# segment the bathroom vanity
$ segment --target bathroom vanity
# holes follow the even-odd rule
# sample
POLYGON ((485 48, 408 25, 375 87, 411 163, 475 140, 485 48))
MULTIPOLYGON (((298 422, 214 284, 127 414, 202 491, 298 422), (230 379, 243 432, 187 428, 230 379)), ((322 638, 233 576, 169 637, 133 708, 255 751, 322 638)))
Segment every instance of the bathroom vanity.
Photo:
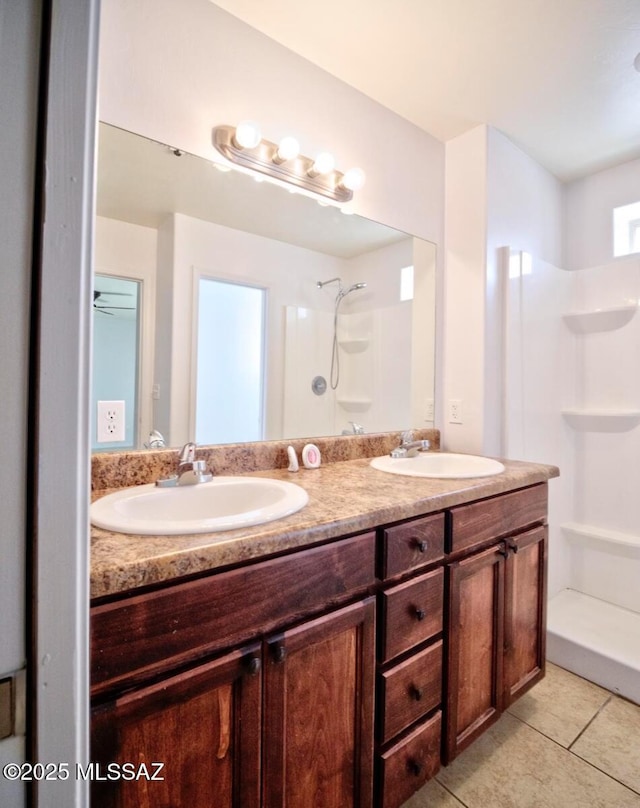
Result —
POLYGON ((102 765, 131 763, 136 776, 93 782, 93 806, 217 806, 313 808, 398 808, 424 783, 486 729, 510 703, 544 675, 547 481, 558 473, 555 467, 506 462, 506 473, 492 478, 465 480, 409 480, 377 472, 362 458, 301 473, 295 481, 309 490, 309 508, 282 521, 223 536, 144 538, 94 532, 94 597, 91 616, 92 680, 92 759, 102 765), (140 585, 145 564, 154 572, 140 585), (166 550, 172 541, 175 559, 166 550))

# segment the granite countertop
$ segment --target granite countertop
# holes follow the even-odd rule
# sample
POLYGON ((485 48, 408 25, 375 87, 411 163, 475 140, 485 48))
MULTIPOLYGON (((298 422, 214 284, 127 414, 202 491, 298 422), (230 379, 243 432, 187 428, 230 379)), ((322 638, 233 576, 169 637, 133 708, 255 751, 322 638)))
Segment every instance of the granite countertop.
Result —
MULTIPOLYGON (((321 541, 367 530, 382 524, 390 523, 542 482, 560 474, 555 466, 504 460, 505 472, 491 477, 463 479, 436 479, 398 476, 372 469, 369 457, 324 464, 320 468, 292 473, 284 469, 251 472, 251 476, 269 477, 291 481, 308 490, 309 502, 301 511, 282 519, 259 526, 215 533, 166 536, 143 536, 114 533, 91 526, 91 598, 99 598, 114 595, 150 585, 267 556, 286 550, 308 546, 321 541)), ((93 496, 108 494, 114 489, 103 489, 93 496)))

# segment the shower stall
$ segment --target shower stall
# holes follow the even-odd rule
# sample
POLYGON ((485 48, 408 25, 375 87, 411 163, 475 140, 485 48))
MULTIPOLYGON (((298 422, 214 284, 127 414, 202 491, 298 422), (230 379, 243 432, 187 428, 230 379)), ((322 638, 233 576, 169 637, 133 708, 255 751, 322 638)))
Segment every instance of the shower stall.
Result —
POLYGON ((507 456, 557 464, 562 475, 550 487, 550 559, 547 658, 640 704, 640 429, 640 374, 637 367, 640 344, 640 259, 615 259, 605 265, 570 271, 551 266, 531 255, 505 250, 505 288, 505 413, 503 442, 507 456))

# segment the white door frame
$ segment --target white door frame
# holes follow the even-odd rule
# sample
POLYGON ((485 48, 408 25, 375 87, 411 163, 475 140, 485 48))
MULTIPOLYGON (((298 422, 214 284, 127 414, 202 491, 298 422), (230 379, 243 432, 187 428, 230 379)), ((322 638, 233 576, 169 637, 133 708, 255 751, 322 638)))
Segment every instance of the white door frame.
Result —
POLYGON ((75 764, 86 764, 89 756, 89 520, 90 456, 89 423, 93 246, 98 45, 100 0, 49 0, 44 3, 43 43, 50 39, 43 112, 46 116, 46 139, 40 153, 41 167, 42 221, 34 224, 35 231, 40 227, 34 294, 39 296, 36 370, 34 376, 35 406, 32 466, 33 481, 31 505, 34 537, 33 570, 33 656, 31 664, 31 693, 34 703, 31 719, 33 761, 67 763, 71 769, 68 779, 38 783, 37 808, 60 806, 83 808, 89 804, 88 783, 76 778, 75 764))

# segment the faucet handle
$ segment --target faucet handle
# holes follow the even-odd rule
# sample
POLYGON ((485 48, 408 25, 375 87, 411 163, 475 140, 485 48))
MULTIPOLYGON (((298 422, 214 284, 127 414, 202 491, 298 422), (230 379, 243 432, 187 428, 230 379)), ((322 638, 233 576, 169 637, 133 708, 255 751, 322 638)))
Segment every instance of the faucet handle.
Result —
POLYGON ((401 433, 401 445, 403 445, 407 443, 413 442, 413 431, 411 430, 406 430, 401 433))

